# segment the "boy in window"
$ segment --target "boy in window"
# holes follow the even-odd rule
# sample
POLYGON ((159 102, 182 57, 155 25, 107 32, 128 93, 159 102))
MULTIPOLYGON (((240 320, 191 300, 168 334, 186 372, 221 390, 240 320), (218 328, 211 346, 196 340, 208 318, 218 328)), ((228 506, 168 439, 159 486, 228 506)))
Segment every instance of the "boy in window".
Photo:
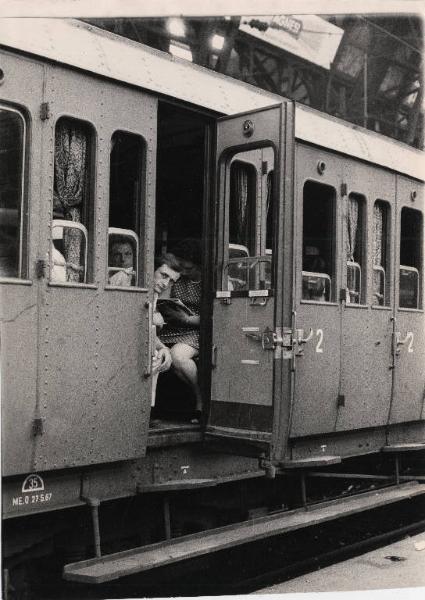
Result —
POLYGON ((115 286, 130 286, 134 285, 134 279, 135 275, 134 266, 134 253, 132 244, 128 239, 122 238, 123 239, 118 238, 113 241, 110 247, 109 260, 109 267, 112 267, 109 278, 109 284, 115 286), (119 269, 115 273, 115 269, 119 269))

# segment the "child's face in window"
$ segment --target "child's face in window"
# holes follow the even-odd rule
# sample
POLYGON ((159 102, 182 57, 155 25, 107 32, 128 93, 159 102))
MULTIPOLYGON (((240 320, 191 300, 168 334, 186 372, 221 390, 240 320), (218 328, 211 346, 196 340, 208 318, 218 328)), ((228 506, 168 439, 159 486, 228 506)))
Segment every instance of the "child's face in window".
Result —
POLYGON ((133 248, 129 242, 117 242, 113 244, 111 254, 111 265, 109 265, 113 267, 126 268, 133 267, 133 248))

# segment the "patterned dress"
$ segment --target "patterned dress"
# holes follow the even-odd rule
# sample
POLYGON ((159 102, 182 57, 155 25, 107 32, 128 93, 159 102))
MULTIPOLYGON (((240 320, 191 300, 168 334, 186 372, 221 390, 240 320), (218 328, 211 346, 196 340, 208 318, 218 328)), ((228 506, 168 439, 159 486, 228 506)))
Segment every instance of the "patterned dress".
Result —
MULTIPOLYGON (((174 284, 171 290, 170 297, 179 299, 192 311, 194 315, 200 316, 201 290, 201 282, 195 282, 181 275, 179 280, 174 284)), ((169 347, 177 343, 184 343, 199 351, 199 328, 195 328, 181 324, 170 323, 165 325, 162 330, 160 336, 161 341, 169 347)))

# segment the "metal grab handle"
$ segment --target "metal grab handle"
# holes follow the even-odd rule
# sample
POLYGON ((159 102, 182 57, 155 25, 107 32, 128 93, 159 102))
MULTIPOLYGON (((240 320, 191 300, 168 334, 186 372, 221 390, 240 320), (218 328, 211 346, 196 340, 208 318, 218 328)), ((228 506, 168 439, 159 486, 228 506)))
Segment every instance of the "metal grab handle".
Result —
POLYGON ((152 367, 153 345, 153 331, 154 327, 153 322, 153 303, 149 301, 145 303, 145 307, 148 309, 148 356, 147 363, 145 367, 144 376, 146 379, 152 375, 152 367))
POLYGON ((398 355, 400 354, 401 348, 408 341, 410 337, 408 332, 403 340, 399 338, 401 338, 401 332, 396 332, 395 335, 395 339, 396 345, 395 354, 398 355))
POLYGON ((300 344, 304 344, 311 340, 313 336, 313 328, 312 330, 311 326, 308 334, 306 338, 301 337, 304 335, 304 330, 302 329, 297 329, 297 343, 300 344))
POLYGON ((312 330, 311 326, 308 334, 306 338, 303 337, 304 333, 304 329, 296 329, 296 338, 295 342, 299 347, 297 351, 295 352, 295 356, 300 357, 304 356, 304 349, 302 346, 312 339, 313 335, 313 328, 312 330))

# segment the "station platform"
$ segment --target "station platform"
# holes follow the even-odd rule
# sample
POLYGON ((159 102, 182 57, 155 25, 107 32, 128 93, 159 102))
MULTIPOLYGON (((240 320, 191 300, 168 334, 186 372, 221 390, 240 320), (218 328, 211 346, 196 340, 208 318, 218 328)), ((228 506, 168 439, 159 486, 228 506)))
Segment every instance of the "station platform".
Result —
MULTIPOLYGON (((410 588, 419 592, 419 588, 423 588, 420 592, 422 598, 425 598, 425 532, 418 535, 412 536, 362 555, 276 585, 258 590, 254 594, 310 594, 316 592, 364 592, 369 591, 367 598, 375 597, 369 594, 371 590, 402 589, 410 588)), ((411 598, 402 592, 398 598, 411 598)))

